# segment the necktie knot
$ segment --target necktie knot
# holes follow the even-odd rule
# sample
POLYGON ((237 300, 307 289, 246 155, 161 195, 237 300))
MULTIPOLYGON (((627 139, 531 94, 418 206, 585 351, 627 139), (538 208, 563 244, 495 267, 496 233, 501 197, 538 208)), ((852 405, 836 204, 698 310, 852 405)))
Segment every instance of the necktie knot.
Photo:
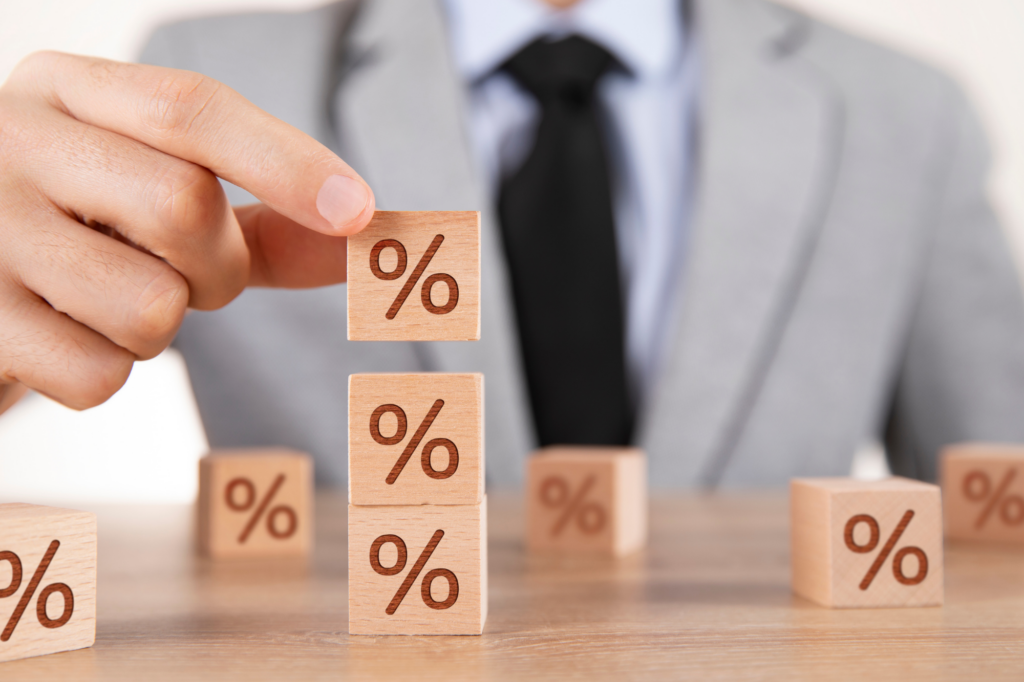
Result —
POLYGON ((562 103, 574 109, 584 108, 590 104, 597 84, 601 77, 618 64, 614 56, 598 44, 576 35, 555 41, 542 37, 529 44, 508 60, 503 67, 520 85, 534 96, 543 106, 556 102, 562 103))

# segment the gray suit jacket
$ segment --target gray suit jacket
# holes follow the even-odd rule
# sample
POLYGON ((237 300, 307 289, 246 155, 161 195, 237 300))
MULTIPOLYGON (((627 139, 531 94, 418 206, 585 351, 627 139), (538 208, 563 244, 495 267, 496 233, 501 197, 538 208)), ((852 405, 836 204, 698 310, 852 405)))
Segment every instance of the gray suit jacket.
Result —
MULTIPOLYGON (((1024 440, 1024 304, 1008 250, 983 194, 987 155, 982 135, 960 92, 948 79, 920 64, 761 0, 696 0, 693 10, 702 59, 698 175, 689 258, 674 319, 674 337, 659 384, 642 409, 637 442, 649 452, 652 482, 667 486, 782 484, 795 475, 844 475, 858 443, 883 436, 896 472, 927 479, 936 476, 936 451, 945 443, 966 439, 1024 440)), ((483 371, 486 376, 488 479, 501 485, 518 483, 533 439, 493 204, 473 165, 463 125, 464 87, 450 64, 442 13, 435 0, 350 0, 309 12, 207 18, 163 27, 154 34, 142 60, 204 73, 231 86, 262 108, 316 137, 347 159, 373 186, 381 210, 483 209, 482 341, 475 343, 348 343, 343 286, 305 292, 250 290, 222 311, 190 315, 176 342, 187 358, 209 437, 214 445, 288 444, 315 453, 321 481, 341 483, 345 480, 347 376, 356 371, 483 371)))

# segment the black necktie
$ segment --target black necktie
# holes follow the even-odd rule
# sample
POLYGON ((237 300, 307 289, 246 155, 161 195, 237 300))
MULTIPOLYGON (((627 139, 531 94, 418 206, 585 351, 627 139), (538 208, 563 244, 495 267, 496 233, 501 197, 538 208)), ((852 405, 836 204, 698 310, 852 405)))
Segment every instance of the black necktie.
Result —
POLYGON ((540 444, 628 444, 633 422, 626 385, 623 312, 608 166, 595 87, 600 78, 618 63, 601 47, 576 35, 558 41, 536 40, 511 58, 503 67, 540 104, 541 116, 532 151, 520 169, 502 182, 499 206, 505 250, 509 264, 526 376, 540 444))

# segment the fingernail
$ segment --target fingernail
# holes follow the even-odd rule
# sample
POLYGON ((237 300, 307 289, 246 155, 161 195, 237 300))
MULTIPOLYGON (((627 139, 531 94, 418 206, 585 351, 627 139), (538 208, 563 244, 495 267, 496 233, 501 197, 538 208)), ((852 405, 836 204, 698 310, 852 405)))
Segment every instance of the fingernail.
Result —
POLYGON ((316 203, 319 213, 334 227, 340 230, 361 214, 366 207, 369 200, 369 193, 363 184, 351 178, 341 175, 332 175, 327 178, 318 193, 316 203))

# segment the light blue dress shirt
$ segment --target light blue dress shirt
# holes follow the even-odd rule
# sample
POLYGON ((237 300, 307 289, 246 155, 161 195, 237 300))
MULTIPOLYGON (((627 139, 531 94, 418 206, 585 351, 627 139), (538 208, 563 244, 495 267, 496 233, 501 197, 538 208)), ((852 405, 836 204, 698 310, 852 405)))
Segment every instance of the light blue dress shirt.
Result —
POLYGON ((640 408, 661 366, 673 321, 671 314, 684 262, 693 172, 696 83, 696 53, 688 37, 680 0, 583 0, 568 10, 556 10, 538 0, 446 0, 452 53, 456 68, 470 85, 467 116, 472 147, 494 197, 503 177, 515 170, 529 153, 540 112, 535 100, 504 73, 495 73, 504 61, 539 36, 560 37, 574 32, 598 43, 614 54, 630 73, 612 72, 602 81, 599 93, 608 116, 609 151, 612 163, 617 239, 625 305, 627 369, 634 401, 640 408))

